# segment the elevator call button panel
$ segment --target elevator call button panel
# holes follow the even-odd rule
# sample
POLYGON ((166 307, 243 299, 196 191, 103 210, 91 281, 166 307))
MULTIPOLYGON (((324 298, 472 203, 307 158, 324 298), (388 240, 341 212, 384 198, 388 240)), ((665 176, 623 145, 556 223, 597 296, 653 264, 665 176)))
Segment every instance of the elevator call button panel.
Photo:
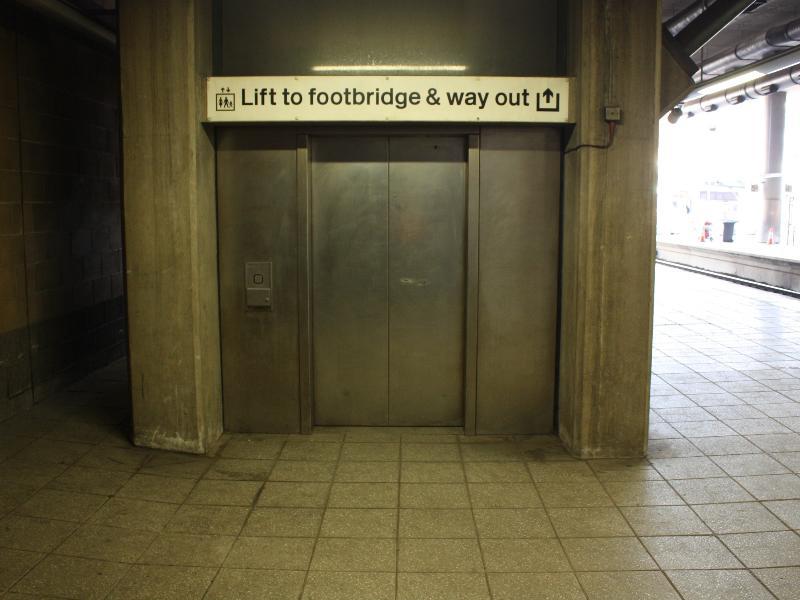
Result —
POLYGON ((259 262, 247 262, 245 265, 245 280, 246 304, 248 308, 263 308, 272 309, 272 264, 269 260, 259 262))

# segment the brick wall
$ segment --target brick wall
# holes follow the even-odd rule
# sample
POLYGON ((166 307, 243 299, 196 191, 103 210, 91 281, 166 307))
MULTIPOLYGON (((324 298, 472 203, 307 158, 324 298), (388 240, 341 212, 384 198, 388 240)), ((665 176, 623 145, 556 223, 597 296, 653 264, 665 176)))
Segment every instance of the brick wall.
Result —
POLYGON ((45 397, 84 374, 125 354, 126 340, 122 263, 119 144, 118 62, 115 53, 18 7, 12 2, 0 2, 0 420, 45 397))

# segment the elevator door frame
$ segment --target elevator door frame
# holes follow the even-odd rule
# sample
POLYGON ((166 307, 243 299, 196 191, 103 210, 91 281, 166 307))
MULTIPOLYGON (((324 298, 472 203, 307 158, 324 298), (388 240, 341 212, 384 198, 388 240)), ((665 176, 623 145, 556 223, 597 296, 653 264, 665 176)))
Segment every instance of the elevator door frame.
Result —
POLYGON ((479 176, 480 134, 479 128, 449 127, 433 127, 429 128, 399 127, 304 128, 297 136, 297 194, 298 236, 299 364, 300 428, 302 433, 309 433, 313 430, 315 418, 313 347, 313 309, 312 253, 311 137, 418 136, 448 136, 464 138, 466 143, 466 212, 464 362, 464 392, 463 409, 465 434, 476 434, 478 323, 479 176))

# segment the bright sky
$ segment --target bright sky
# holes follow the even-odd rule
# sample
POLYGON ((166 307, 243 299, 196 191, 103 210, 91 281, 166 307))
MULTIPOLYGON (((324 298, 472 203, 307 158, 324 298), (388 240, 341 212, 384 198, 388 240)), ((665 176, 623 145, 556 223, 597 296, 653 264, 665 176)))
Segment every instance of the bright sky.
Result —
MULTIPOLYGON (((750 193, 751 185, 763 182, 765 159, 765 99, 747 101, 737 106, 728 106, 711 113, 700 112, 692 118, 683 117, 677 124, 671 124, 664 117, 660 124, 659 169, 659 234, 681 235, 673 221, 677 218, 687 219, 687 215, 676 215, 686 202, 677 198, 696 199, 702 189, 719 185, 742 189, 737 219, 741 222, 740 231, 756 230, 758 226, 760 206, 757 195, 750 193)), ((800 199, 800 86, 795 86, 787 94, 784 164, 784 183, 793 185, 793 194, 800 199)), ((698 214, 704 210, 695 204, 694 220, 712 217, 698 214)), ((696 222, 688 225, 691 237, 695 236, 696 222)), ((800 218, 796 218, 798 225, 797 241, 800 247, 800 218)), ((800 207, 794 209, 800 217, 800 207)), ((783 212, 788 214, 788 205, 783 212)))

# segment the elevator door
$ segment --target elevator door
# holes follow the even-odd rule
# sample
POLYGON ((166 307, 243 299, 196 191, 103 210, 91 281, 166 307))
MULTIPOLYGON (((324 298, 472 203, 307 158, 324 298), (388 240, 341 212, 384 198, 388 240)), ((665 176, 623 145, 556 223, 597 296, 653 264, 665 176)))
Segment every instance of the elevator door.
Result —
POLYGON ((316 137, 311 142, 311 207, 313 262, 313 343, 315 422, 320 425, 462 425, 464 420, 464 344, 466 192, 466 140, 458 137, 369 137, 316 137))

